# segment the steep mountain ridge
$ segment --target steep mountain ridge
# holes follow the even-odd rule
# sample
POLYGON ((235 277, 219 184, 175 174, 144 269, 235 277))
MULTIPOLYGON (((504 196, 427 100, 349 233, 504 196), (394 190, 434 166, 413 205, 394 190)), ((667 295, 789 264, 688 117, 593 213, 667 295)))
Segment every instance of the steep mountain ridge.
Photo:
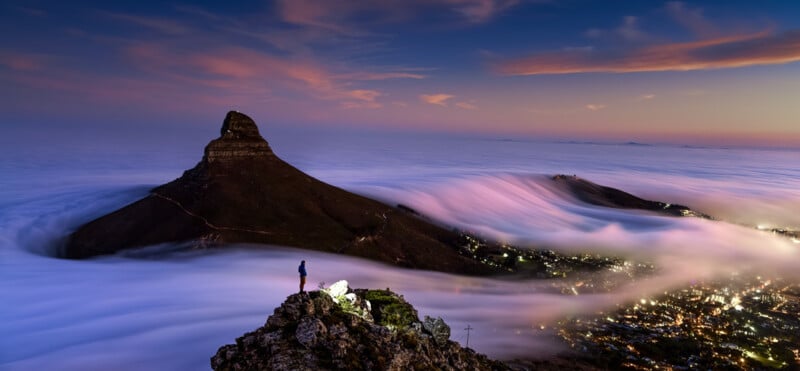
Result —
POLYGON ((188 242, 196 246, 221 246, 227 243, 254 243, 291 246, 363 257, 405 267, 468 274, 488 274, 500 271, 459 253, 462 243, 460 233, 430 223, 404 208, 393 207, 327 184, 305 174, 279 158, 261 136, 254 121, 244 114, 232 111, 228 113, 222 125, 220 137, 211 141, 206 147, 202 160, 176 180, 154 188, 147 197, 83 225, 70 235, 62 256, 76 259, 114 253, 124 249, 166 243, 188 242))

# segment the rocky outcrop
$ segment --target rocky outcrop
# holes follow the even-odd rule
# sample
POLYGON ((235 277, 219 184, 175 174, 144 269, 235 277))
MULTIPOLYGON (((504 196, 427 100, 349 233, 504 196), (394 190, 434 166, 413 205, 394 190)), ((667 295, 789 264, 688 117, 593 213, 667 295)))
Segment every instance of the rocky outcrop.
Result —
POLYGON ((165 243, 185 243, 193 247, 220 247, 230 243, 248 243, 290 246, 363 257, 403 267, 467 274, 489 274, 503 271, 500 267, 484 263, 463 252, 464 240, 459 233, 436 225, 403 208, 393 207, 324 183, 303 173, 276 156, 250 117, 238 112, 229 112, 224 120, 219 137, 208 144, 202 160, 176 180, 153 189, 149 196, 83 225, 69 236, 62 255, 68 258, 83 258, 114 253, 120 250, 165 243))
POLYGON ((388 290, 347 290, 344 295, 332 296, 330 289, 291 295, 268 319, 265 325, 236 339, 236 343, 222 346, 210 360, 213 370, 507 370, 511 368, 500 362, 491 360, 486 357, 449 340, 449 327, 439 318, 420 322, 415 309, 400 296, 388 290))
POLYGON ((449 339, 450 335, 450 327, 440 318, 433 318, 426 315, 422 324, 423 328, 427 333, 431 334, 436 344, 443 345, 447 343, 449 339))
POLYGON ((695 211, 686 206, 642 199, 629 193, 613 188, 600 185, 581 178, 574 175, 561 175, 556 175, 551 178, 556 184, 558 188, 568 193, 582 201, 594 205, 614 208, 646 210, 673 216, 692 216, 710 219, 709 216, 695 211))
POLYGON ((246 115, 232 111, 227 114, 220 131, 221 137, 211 141, 206 147, 203 162, 208 163, 212 163, 222 161, 228 161, 245 160, 252 158, 272 157, 274 154, 268 144, 261 136, 255 123, 246 115))

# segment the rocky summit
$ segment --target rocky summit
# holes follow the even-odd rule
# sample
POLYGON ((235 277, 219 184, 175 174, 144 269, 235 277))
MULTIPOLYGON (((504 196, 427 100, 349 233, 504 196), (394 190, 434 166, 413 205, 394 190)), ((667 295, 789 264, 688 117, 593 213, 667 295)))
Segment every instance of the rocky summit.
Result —
POLYGON ((510 370, 505 364, 488 358, 449 340, 450 329, 442 319, 427 317, 420 322, 416 310, 400 296, 389 290, 350 290, 346 281, 339 281, 328 289, 292 295, 267 319, 265 325, 236 339, 236 343, 222 346, 210 360, 213 370, 447 370, 510 370))
POLYGON ((501 270, 462 253, 463 239, 459 233, 433 224, 406 207, 393 207, 324 183, 300 171, 276 156, 252 119, 240 112, 229 112, 224 120, 219 138, 212 140, 206 147, 202 160, 176 180, 152 189, 148 196, 80 227, 70 235, 62 251, 64 257, 77 259, 112 253, 125 249, 168 243, 184 243, 192 247, 223 247, 230 243, 253 243, 268 249, 267 244, 296 247, 362 257, 404 267, 468 274, 491 274, 501 270))

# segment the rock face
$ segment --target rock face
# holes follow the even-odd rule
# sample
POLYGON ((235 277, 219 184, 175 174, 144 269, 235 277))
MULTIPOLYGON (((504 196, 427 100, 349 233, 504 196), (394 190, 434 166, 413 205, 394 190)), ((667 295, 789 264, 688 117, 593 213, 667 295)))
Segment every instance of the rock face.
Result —
POLYGON ((389 206, 326 184, 301 172, 275 155, 251 118, 239 112, 229 112, 222 125, 220 137, 210 142, 201 161, 176 180, 153 189, 149 196, 82 226, 69 236, 62 255, 68 258, 83 258, 114 253, 123 249, 166 243, 187 242, 196 247, 218 247, 228 243, 251 243, 290 246, 364 257, 404 267, 468 274, 494 274, 500 270, 460 253, 460 234, 435 225, 404 209, 389 206))
POLYGON ((450 335, 450 328, 440 317, 434 318, 427 316, 426 315, 422 324, 424 329, 433 336, 433 338, 436 344, 443 345, 447 343, 449 339, 450 335))
MULTIPOLYGON (((506 370, 511 369, 502 363, 488 358, 443 337, 443 332, 435 333, 425 329, 418 319, 416 310, 400 296, 388 290, 357 290, 349 292, 356 295, 355 302, 347 304, 336 304, 328 293, 320 291, 291 295, 268 319, 265 325, 236 339, 236 343, 222 346, 211 359, 211 365, 214 370, 506 370)), ((446 328, 449 336, 449 329, 442 319, 432 320, 440 331, 446 328)))
POLYGON ((211 141, 207 146, 205 150, 205 155, 203 160, 208 163, 221 162, 235 162, 238 160, 245 160, 249 158, 265 158, 274 157, 274 154, 266 141, 262 138, 254 121, 247 116, 237 112, 232 111, 227 114, 220 131, 221 137, 211 141))

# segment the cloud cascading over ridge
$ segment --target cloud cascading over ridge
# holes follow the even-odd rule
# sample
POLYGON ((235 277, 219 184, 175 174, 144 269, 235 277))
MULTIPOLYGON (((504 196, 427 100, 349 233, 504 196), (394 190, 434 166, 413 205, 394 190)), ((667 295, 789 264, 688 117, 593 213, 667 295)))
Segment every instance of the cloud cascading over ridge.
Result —
POLYGON ((502 62, 495 66, 498 72, 509 75, 535 75, 603 72, 608 73, 616 73, 699 70, 744 67, 748 66, 780 64, 800 61, 800 30, 793 30, 778 34, 766 32, 681 43, 671 43, 639 48, 623 52, 586 50, 574 50, 543 53, 502 62))

